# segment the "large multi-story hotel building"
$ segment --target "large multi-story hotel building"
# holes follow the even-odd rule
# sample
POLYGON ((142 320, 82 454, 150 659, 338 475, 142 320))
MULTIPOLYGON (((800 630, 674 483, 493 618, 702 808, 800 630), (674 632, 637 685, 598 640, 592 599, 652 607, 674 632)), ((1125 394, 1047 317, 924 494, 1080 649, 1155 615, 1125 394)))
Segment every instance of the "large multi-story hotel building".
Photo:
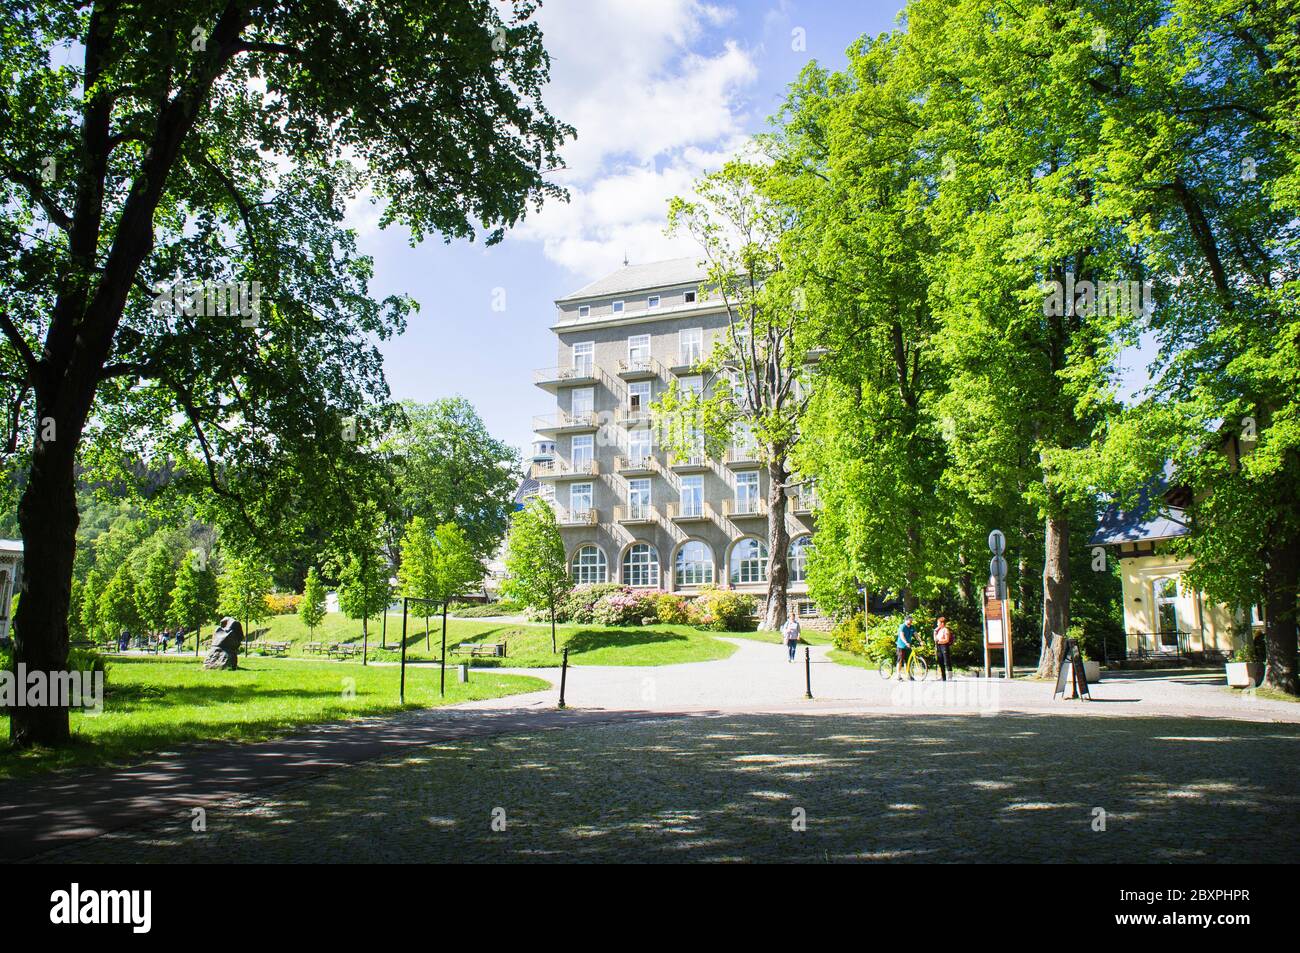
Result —
MULTIPOLYGON (((575 583, 618 582, 635 587, 660 588, 690 596, 706 584, 761 594, 767 590, 767 476, 750 440, 740 433, 722 458, 671 455, 658 441, 650 407, 675 378, 682 387, 702 389, 709 385, 697 367, 728 328, 724 304, 705 295, 703 270, 690 258, 624 267, 557 301, 558 365, 535 372, 537 385, 557 397, 555 411, 535 418, 534 428, 539 438, 529 475, 539 482, 538 492, 556 509, 575 583)), ((806 587, 806 553, 813 529, 811 495, 797 492, 788 500, 787 521, 790 534, 790 597, 793 610, 806 617, 814 615, 806 587)))

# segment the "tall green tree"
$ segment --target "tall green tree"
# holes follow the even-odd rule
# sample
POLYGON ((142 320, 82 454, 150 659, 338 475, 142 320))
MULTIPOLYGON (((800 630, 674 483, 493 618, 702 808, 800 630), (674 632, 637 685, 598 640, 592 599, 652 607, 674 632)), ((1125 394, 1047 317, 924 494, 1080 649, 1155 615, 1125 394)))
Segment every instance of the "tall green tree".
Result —
MULTIPOLYGON (((520 475, 518 451, 491 435, 471 404, 462 397, 440 399, 430 404, 402 403, 403 421, 380 448, 389 459, 394 476, 396 504, 400 518, 391 531, 393 538, 403 533, 413 517, 422 517, 431 528, 451 521, 461 528, 476 558, 487 561, 497 550, 506 532, 520 475)), ((390 544, 395 556, 401 543, 390 544)))
POLYGON ((378 613, 386 613, 392 597, 391 566, 381 544, 382 518, 379 506, 372 500, 367 500, 353 513, 350 523, 338 534, 339 542, 334 559, 337 566, 339 607, 351 618, 361 619, 363 628, 363 664, 367 664, 368 646, 368 619, 378 613))
POLYGON ((702 394, 684 390, 675 381, 655 405, 665 441, 674 453, 698 454, 701 442, 713 455, 720 455, 735 441, 753 441, 768 478, 767 502, 768 588, 762 627, 776 629, 786 621, 789 533, 786 522, 787 495, 791 487, 790 453, 799 439, 799 421, 808 399, 799 382, 805 375, 806 353, 795 330, 805 308, 805 293, 786 269, 786 239, 791 227, 791 207, 781 197, 779 173, 758 156, 729 161, 722 169, 697 181, 693 198, 674 197, 669 206, 669 230, 687 232, 700 246, 708 270, 703 295, 717 300, 726 308, 727 330, 700 366, 709 380, 702 394))
POLYGON ((176 570, 171 554, 161 546, 150 552, 135 592, 139 614, 146 627, 155 634, 162 630, 169 623, 172 592, 176 584, 176 570))
MULTIPOLYGON (((68 614, 77 524, 74 471, 79 462, 128 480, 133 458, 171 457, 175 467, 165 493, 197 493, 234 542, 271 548, 284 540, 276 529, 328 524, 344 510, 336 489, 365 467, 358 431, 386 426, 388 398, 374 341, 401 328, 412 303, 393 296, 380 305, 367 295, 372 266, 341 223, 347 203, 368 190, 383 203, 382 224, 401 223, 413 236, 471 237, 480 224, 492 244, 535 203, 563 192, 542 176, 561 164, 556 150, 572 130, 550 116, 540 96, 550 65, 529 1, 506 8, 487 0, 449 4, 412 0, 366 7, 321 0, 213 4, 183 0, 165 6, 96 2, 74 7, 38 0, 7 3, 0 71, 7 79, 0 133, 0 326, 9 467, 26 471, 19 511, 27 569, 15 627, 16 657, 35 671, 66 667, 68 614)), ((14 712, 12 743, 60 745, 69 741, 67 709, 35 706, 14 712)))
POLYGON ((192 630, 194 634, 195 655, 199 652, 202 625, 215 619, 218 606, 218 590, 217 579, 206 560, 197 559, 195 553, 181 561, 171 595, 170 620, 187 633, 192 630))
POLYGON ((505 595, 538 610, 546 610, 550 615, 553 653, 558 651, 556 631, 556 609, 559 602, 572 588, 563 542, 553 509, 541 499, 533 498, 512 516, 510 530, 507 540, 506 577, 502 587, 505 595))
POLYGON ((245 639, 249 637, 253 625, 269 617, 270 611, 266 598, 273 588, 269 567, 258 557, 250 555, 227 555, 224 559, 223 571, 219 579, 219 606, 222 613, 240 620, 243 626, 245 639))
POLYGON ((448 522, 438 526, 434 539, 435 546, 433 568, 434 598, 441 606, 440 694, 445 694, 445 671, 448 605, 454 597, 464 592, 467 587, 483 578, 484 570, 483 564, 476 555, 467 534, 457 524, 448 522))
POLYGON ((425 620, 426 638, 426 651, 430 646, 429 619, 431 606, 437 601, 438 590, 437 569, 437 548, 434 538, 424 517, 416 516, 409 521, 400 542, 401 562, 398 573, 403 595, 418 600, 425 620))
POLYGON ((301 622, 309 628, 309 636, 314 636, 314 628, 322 622, 326 613, 326 592, 317 570, 314 566, 309 569, 306 579, 303 594, 298 614, 301 622))
POLYGON ((99 619, 114 635, 123 630, 129 633, 140 633, 143 627, 137 605, 135 579, 129 564, 123 563, 105 588, 100 598, 99 609, 99 619))

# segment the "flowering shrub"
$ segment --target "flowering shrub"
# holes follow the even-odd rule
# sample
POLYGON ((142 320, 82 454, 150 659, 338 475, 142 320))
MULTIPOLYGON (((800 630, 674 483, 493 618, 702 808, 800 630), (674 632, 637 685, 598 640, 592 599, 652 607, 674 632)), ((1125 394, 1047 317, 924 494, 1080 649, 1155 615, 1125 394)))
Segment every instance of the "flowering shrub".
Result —
POLYGON ((301 594, 285 593, 269 593, 264 598, 270 615, 297 614, 302 598, 301 594))
POLYGON ((595 622, 594 611, 596 604, 606 595, 617 593, 629 593, 631 590, 616 583, 602 583, 576 587, 557 607, 557 621, 583 624, 591 624, 595 622))
POLYGON ((661 593, 655 600, 656 617, 658 622, 664 624, 684 624, 688 622, 688 612, 685 600, 668 593, 661 593))
POLYGON ((657 621, 657 601, 663 593, 655 591, 643 591, 625 590, 602 596, 593 609, 594 621, 599 624, 620 626, 648 624, 657 621))
POLYGON ((756 602, 752 595, 727 590, 704 588, 688 609, 688 621, 695 626, 715 631, 752 631, 756 625, 754 617, 756 602))

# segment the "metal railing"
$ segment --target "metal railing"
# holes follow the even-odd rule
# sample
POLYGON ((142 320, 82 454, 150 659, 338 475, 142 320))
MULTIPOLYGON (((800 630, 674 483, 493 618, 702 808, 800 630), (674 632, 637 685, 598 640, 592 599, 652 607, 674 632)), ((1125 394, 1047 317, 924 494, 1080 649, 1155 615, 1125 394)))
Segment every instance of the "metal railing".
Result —
POLYGON ((758 499, 743 500, 727 499, 723 501, 723 515, 730 517, 756 517, 765 516, 767 512, 767 504, 765 499, 758 499))
POLYGON ((599 429, 598 415, 594 411, 575 415, 564 411, 559 411, 552 414, 534 416, 532 429, 536 432, 542 432, 566 429, 599 429))
POLYGON ((598 524, 598 511, 594 508, 583 510, 569 510, 555 506, 557 524, 564 526, 593 526, 598 524))
POLYGON ((615 457, 614 466, 615 470, 620 473, 635 472, 655 472, 660 470, 661 465, 655 454, 647 454, 637 457, 629 457, 619 456, 615 457))
POLYGON ((669 502, 666 506, 666 515, 671 520, 710 520, 714 514, 707 503, 689 504, 684 504, 680 502, 669 502))
POLYGON ((618 375, 623 376, 643 376, 662 377, 666 375, 666 371, 662 364, 654 357, 646 356, 647 357, 621 359, 618 363, 618 375))
POLYGON ((658 514, 655 507, 648 506, 621 506, 615 507, 614 514, 616 522, 625 523, 650 523, 658 521, 658 514))
POLYGON ((573 476, 594 476, 599 475, 599 464, 596 459, 574 463, 562 460, 540 461, 531 464, 529 475, 534 479, 557 478, 573 476))

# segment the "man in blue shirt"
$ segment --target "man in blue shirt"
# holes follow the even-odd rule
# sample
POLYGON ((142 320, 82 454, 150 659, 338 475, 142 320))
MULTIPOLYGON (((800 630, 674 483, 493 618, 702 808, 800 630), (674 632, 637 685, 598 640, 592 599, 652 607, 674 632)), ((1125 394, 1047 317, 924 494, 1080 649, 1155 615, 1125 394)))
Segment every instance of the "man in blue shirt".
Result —
MULTIPOLYGON (((899 627, 896 642, 897 659, 896 664, 896 677, 901 680, 905 672, 907 655, 915 644, 915 629, 912 622, 912 618, 909 614, 899 627)), ((908 678, 912 679, 909 673, 908 678)))

